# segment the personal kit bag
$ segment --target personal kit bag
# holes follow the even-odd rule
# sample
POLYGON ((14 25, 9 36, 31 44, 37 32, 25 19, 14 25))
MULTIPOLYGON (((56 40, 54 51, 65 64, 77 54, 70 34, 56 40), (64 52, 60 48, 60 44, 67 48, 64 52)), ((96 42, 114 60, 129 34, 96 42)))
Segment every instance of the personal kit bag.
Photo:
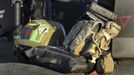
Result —
MULTIPOLYGON (((96 70, 97 73, 101 74, 105 73, 109 73, 113 71, 114 67, 114 65, 112 57, 111 58, 110 43, 112 38, 116 37, 121 29, 119 25, 115 22, 110 20, 108 20, 105 22, 104 22, 100 19, 104 19, 103 16, 99 15, 99 19, 96 15, 97 13, 95 14, 88 11, 88 14, 90 18, 89 20, 85 20, 77 22, 63 42, 63 46, 65 47, 65 49, 63 48, 63 50, 59 48, 55 47, 48 46, 49 44, 49 42, 42 42, 41 36, 37 35, 38 30, 35 29, 32 33, 35 36, 25 37, 26 38, 28 38, 28 42, 25 42, 25 40, 19 38, 24 38, 21 34, 17 40, 16 38, 17 44, 17 53, 22 56, 27 58, 29 62, 33 62, 38 64, 52 69, 57 71, 66 73, 71 72, 81 72, 86 73, 96 70), (37 40, 38 38, 38 42, 37 40), (30 40, 30 44, 29 42, 30 40)), ((53 33, 49 33, 52 32, 53 31, 54 33, 54 30, 50 31, 50 32, 46 30, 49 30, 45 28, 44 29, 42 28, 40 30, 42 33, 40 34, 45 34, 43 39, 45 39, 47 37, 47 41, 49 41, 53 33), (46 36, 45 32, 50 34, 51 35, 46 36)), ((35 26, 35 24, 31 24, 27 25, 26 26, 34 28, 37 24, 38 25, 40 26, 40 21, 39 23, 37 22, 35 26)), ((101 10, 104 9, 103 7, 101 10)), ((41 23, 41 28, 42 26, 42 24, 41 23)), ((44 24, 44 19, 43 22, 44 24)))
MULTIPOLYGON (((111 54, 110 45, 109 47, 112 38, 114 38, 118 34, 120 30, 120 26, 117 26, 119 25, 113 22, 109 22, 105 25, 107 25, 106 28, 103 28, 101 29, 97 27, 98 28, 94 28, 96 31, 96 29, 100 29, 99 31, 95 32, 94 32, 91 30, 89 30, 87 34, 84 35, 84 31, 85 31, 85 34, 87 29, 82 30, 82 28, 81 28, 81 32, 77 32, 76 33, 75 29, 72 29, 72 31, 67 37, 64 42, 64 44, 67 50, 74 54, 74 55, 83 56, 87 59, 88 59, 88 61, 94 64, 95 66, 96 64, 96 68, 95 70, 100 74, 113 72, 114 68, 114 65, 113 60, 111 54), (83 30, 83 33, 80 33, 82 32, 83 30), (69 36, 69 40, 68 38, 69 36), (76 36, 78 37, 75 37, 76 36)), ((76 24, 81 25, 79 24, 83 25, 83 27, 85 22, 83 20, 83 24, 79 23, 82 22, 81 20, 80 22, 76 24)), ((90 21, 92 21, 93 22, 93 20, 91 20, 89 21, 87 21, 87 26, 90 21)), ((89 24, 89 25, 92 25, 90 26, 94 25, 96 24, 89 24)), ((76 26, 74 27, 77 29, 79 29, 76 26)), ((98 25, 99 25, 99 21, 98 23, 96 23, 98 25)), ((95 22, 94 23, 96 22, 98 21, 94 21, 95 22)), ((86 26, 85 28, 87 28, 86 26)))
POLYGON ((121 29, 119 25, 114 21, 116 17, 116 15, 114 15, 114 13, 100 6, 95 3, 91 3, 93 4, 90 7, 90 13, 89 11, 87 12, 88 14, 91 19, 88 21, 81 21, 77 23, 76 24, 72 29, 65 39, 63 43, 63 44, 67 50, 74 54, 79 56, 83 56, 87 59, 91 61, 90 62, 95 64, 96 66, 96 71, 101 74, 104 73, 108 73, 113 72, 114 68, 114 66, 113 59, 112 59, 110 47, 111 39, 115 37, 119 34, 119 32, 121 29), (100 11, 104 11, 106 13, 98 12, 100 11), (111 63, 106 63, 109 62, 111 63), (106 21, 103 21, 104 20, 106 21), (110 65, 112 66, 109 66, 110 65))

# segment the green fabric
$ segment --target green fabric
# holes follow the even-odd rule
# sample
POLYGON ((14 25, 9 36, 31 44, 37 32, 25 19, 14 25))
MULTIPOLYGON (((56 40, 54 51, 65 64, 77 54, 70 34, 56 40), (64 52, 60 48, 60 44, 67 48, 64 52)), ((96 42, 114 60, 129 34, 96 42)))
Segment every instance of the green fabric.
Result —
MULTIPOLYGON (((37 29, 33 31, 33 34, 31 38, 29 39, 32 41, 40 43, 43 39, 44 33, 44 32, 40 34, 38 29, 37 29), (39 34, 41 35, 39 39, 36 39, 37 36, 38 38, 39 34)), ((43 26, 41 27, 46 26, 47 26, 45 23, 41 22, 40 22, 36 24, 40 26, 38 27, 43 26)))

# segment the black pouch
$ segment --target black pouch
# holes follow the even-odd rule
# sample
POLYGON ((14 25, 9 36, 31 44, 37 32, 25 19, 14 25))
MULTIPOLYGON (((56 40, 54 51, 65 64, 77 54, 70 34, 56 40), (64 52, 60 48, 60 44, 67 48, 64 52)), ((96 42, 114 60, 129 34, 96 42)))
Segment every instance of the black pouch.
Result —
POLYGON ((54 70, 60 72, 64 73, 75 72, 79 73, 83 72, 88 68, 88 64, 87 64, 85 59, 82 57, 77 57, 70 53, 64 50, 60 49, 59 48, 50 46, 51 47, 39 48, 34 48, 30 49, 25 52, 26 56, 28 56, 28 57, 32 63, 46 67, 54 70))

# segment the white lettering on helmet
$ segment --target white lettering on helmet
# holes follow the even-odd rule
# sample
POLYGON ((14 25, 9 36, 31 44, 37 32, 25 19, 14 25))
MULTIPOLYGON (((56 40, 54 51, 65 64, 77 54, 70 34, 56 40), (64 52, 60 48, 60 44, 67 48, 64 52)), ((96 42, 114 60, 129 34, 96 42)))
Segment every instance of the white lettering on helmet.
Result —
POLYGON ((0 10, 0 19, 3 19, 5 11, 6 10, 0 10))

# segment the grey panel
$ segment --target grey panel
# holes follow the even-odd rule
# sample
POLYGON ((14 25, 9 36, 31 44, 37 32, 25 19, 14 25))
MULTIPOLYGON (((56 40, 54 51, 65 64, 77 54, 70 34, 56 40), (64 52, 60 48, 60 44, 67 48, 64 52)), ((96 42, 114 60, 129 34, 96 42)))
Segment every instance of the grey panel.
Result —
POLYGON ((117 37, 134 37, 134 9, 133 11, 134 5, 134 0, 116 0, 115 5, 115 13, 119 15, 120 16, 131 16, 132 17, 126 27, 123 29, 122 30, 119 36, 117 37))
POLYGON ((115 64, 115 68, 114 72, 110 74, 105 74, 108 75, 134 75, 134 62, 133 64, 134 60, 124 60, 122 61, 117 61, 119 62, 115 64))
POLYGON ((114 58, 134 58, 134 39, 132 38, 115 38, 113 41, 112 50, 112 54, 114 58))
MULTIPOLYGON (((122 28, 122 29, 118 37, 114 39, 113 40, 112 49, 112 53, 113 57, 118 58, 134 58, 134 9, 133 11, 134 4, 134 0, 115 0, 115 13, 119 15, 120 18, 120 16, 126 16, 124 17, 129 16, 131 16, 131 18, 128 22, 125 28, 122 28)), ((118 17, 118 21, 120 25, 121 24, 119 20, 119 19, 118 17)))
POLYGON ((81 74, 75 73, 73 74, 74 73, 70 74, 65 74, 57 72, 51 70, 46 68, 33 65, 28 64, 16 63, 3 63, 5 64, 0 64, 0 75, 83 75, 81 74))
POLYGON ((23 64, 19 63, 7 63, 3 64, 0 64, 0 75, 62 75, 62 74, 49 70, 44 68, 32 65, 23 64))

